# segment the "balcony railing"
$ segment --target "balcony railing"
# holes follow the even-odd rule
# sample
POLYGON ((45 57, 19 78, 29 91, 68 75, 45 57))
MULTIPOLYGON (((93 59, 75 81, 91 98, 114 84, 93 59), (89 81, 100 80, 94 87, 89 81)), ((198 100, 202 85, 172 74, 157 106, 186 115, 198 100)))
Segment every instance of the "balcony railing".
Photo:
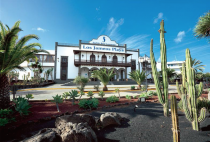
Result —
POLYGON ((83 60, 75 59, 74 61, 74 65, 76 66, 83 65, 87 65, 102 66, 116 66, 127 67, 131 67, 131 62, 124 63, 126 62, 124 61, 118 61, 116 62, 112 61, 102 62, 102 60, 97 60, 93 61, 89 60, 83 60))
MULTIPOLYGON (((36 55, 38 60, 37 61, 41 63, 43 62, 44 63, 54 63, 55 61, 55 55, 36 55)), ((29 59, 30 62, 35 62, 35 59, 29 59)))

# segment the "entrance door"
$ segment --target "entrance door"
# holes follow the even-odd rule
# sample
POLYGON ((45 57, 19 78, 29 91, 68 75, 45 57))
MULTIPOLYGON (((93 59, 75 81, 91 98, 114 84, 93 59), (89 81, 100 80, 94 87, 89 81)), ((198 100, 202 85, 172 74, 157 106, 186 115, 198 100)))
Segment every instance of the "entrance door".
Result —
POLYGON ((123 81, 123 70, 121 70, 121 81, 123 81))
POLYGON ((62 56, 61 59, 61 80, 66 80, 67 79, 67 75, 68 61, 68 57, 66 56, 62 56))

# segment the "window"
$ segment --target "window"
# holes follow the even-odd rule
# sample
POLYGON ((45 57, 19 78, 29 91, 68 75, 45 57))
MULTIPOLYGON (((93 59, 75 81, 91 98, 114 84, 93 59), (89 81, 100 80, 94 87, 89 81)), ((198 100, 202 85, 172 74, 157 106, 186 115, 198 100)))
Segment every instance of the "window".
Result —
POLYGON ((106 63, 107 62, 107 58, 106 55, 103 55, 102 58, 102 63, 106 63))
POLYGON ((90 55, 90 62, 95 62, 95 56, 92 52, 92 55, 90 55))
POLYGON ((118 59, 116 55, 114 55, 113 58, 113 63, 117 63, 118 61, 118 59))
POLYGON ((136 60, 132 60, 131 63, 131 71, 135 71, 136 69, 136 60))

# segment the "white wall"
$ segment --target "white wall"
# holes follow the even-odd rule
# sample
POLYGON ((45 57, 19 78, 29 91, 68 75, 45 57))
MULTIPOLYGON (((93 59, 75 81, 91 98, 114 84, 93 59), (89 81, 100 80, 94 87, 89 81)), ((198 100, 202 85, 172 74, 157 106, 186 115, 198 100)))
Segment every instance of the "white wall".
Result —
MULTIPOLYGON (((56 79, 60 79, 60 71, 61 63, 60 65, 61 61, 61 56, 68 56, 68 66, 67 79, 74 79, 77 75, 78 77, 78 66, 77 68, 74 64, 74 54, 73 50, 77 50, 80 48, 78 47, 69 47, 57 46, 57 58, 59 58, 59 62, 58 60, 56 60, 57 64, 56 69, 56 79)), ((75 59, 78 59, 78 53, 75 57, 75 59)))
MULTIPOLYGON (((127 62, 131 62, 131 59, 136 60, 136 70, 139 70, 139 63, 138 52, 131 51, 127 51, 127 53, 133 54, 127 57, 127 62)), ((131 72, 131 67, 128 67, 127 70, 127 78, 130 79, 128 74, 131 72)))

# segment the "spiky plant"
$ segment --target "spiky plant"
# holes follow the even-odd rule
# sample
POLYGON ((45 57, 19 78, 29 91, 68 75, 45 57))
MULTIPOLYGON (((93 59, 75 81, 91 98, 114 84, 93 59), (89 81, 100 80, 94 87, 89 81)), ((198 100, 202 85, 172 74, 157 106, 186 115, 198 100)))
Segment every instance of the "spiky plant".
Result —
POLYGON ((156 87, 158 98, 160 102, 163 106, 164 116, 169 116, 169 112, 168 95, 168 83, 167 70, 166 72, 167 66, 166 48, 166 46, 164 36, 165 31, 164 28, 164 21, 162 20, 160 24, 160 28, 159 33, 160 31, 160 45, 161 63, 161 67, 163 83, 163 87, 161 91, 161 88, 159 78, 156 66, 156 63, 153 51, 153 38, 151 41, 150 50, 151 64, 152 70, 154 81, 156 87))
POLYGON ((102 99, 103 101, 103 97, 105 96, 105 93, 102 91, 101 90, 98 94, 102 99))
POLYGON ((131 79, 137 82, 139 90, 140 88, 141 90, 141 84, 144 80, 145 82, 145 80, 147 76, 145 71, 140 72, 139 70, 134 70, 136 71, 133 71, 128 74, 131 79))
POLYGON ((200 17, 198 22, 196 26, 195 25, 194 33, 195 37, 200 38, 210 38, 210 11, 208 12, 204 15, 200 17))
POLYGON ((51 102, 55 102, 56 103, 57 111, 60 112, 58 104, 63 102, 62 96, 57 94, 56 96, 52 96, 54 100, 51 102))
POLYGON ((121 89, 117 88, 115 89, 115 93, 119 93, 118 94, 120 100, 120 90, 121 89))
POLYGON ((71 90, 69 93, 69 95, 72 100, 72 105, 74 105, 75 98, 78 97, 79 97, 78 92, 77 90, 71 90))
POLYGON ((94 95, 92 91, 89 91, 87 94, 88 98, 89 96, 91 100, 93 96, 94 95))
POLYGON ((27 94, 26 97, 28 100, 31 99, 33 99, 33 97, 34 99, 33 94, 27 94))
POLYGON ((193 130, 199 131, 199 123, 203 121, 205 119, 206 115, 206 108, 201 108, 200 113, 199 112, 197 104, 197 98, 201 95, 203 90, 203 86, 202 81, 199 86, 196 86, 195 83, 195 71, 192 67, 192 62, 191 58, 190 51, 189 49, 186 49, 186 69, 187 79, 186 86, 186 90, 185 94, 182 94, 183 107, 185 114, 186 118, 192 123, 193 130))
POLYGON ((177 105, 176 98, 173 94, 171 97, 171 113, 172 123, 173 129, 172 127, 173 137, 173 142, 180 142, 180 137, 179 124, 177 110, 177 105))
POLYGON ((82 96, 86 94, 82 91, 80 91, 79 96, 80 94, 80 100, 82 96))
POLYGON ((7 76, 8 75, 6 74, 15 69, 24 70, 24 68, 20 66, 20 64, 32 58, 32 59, 36 58, 38 58, 34 55, 40 52, 43 52, 48 53, 47 51, 40 49, 36 49, 35 47, 37 46, 41 48, 41 45, 38 43, 26 43, 32 39, 37 39, 38 41, 38 36, 34 35, 27 35, 23 37, 20 39, 18 39, 18 34, 21 30, 22 31, 19 27, 20 21, 17 21, 11 29, 7 25, 5 26, 1 21, 0 24, 0 29, 1 27, 0 34, 0 51, 4 50, 4 52, 0 54, 0 105, 0 109, 3 108, 7 108, 9 105, 10 101, 9 84, 7 76))
POLYGON ((65 102, 66 100, 70 95, 70 93, 68 92, 64 92, 62 96, 64 99, 65 102))
POLYGON ((82 76, 77 76, 74 80, 73 82, 78 85, 79 85, 81 86, 77 88, 81 91, 84 91, 84 89, 86 85, 89 81, 89 78, 86 78, 82 76))
POLYGON ((92 77, 94 78, 97 78, 103 83, 104 87, 103 86, 103 91, 107 91, 108 90, 107 85, 109 83, 110 79, 114 77, 115 75, 115 73, 113 73, 114 69, 114 68, 109 70, 105 69, 100 68, 102 69, 98 70, 94 70, 92 73, 92 77))

